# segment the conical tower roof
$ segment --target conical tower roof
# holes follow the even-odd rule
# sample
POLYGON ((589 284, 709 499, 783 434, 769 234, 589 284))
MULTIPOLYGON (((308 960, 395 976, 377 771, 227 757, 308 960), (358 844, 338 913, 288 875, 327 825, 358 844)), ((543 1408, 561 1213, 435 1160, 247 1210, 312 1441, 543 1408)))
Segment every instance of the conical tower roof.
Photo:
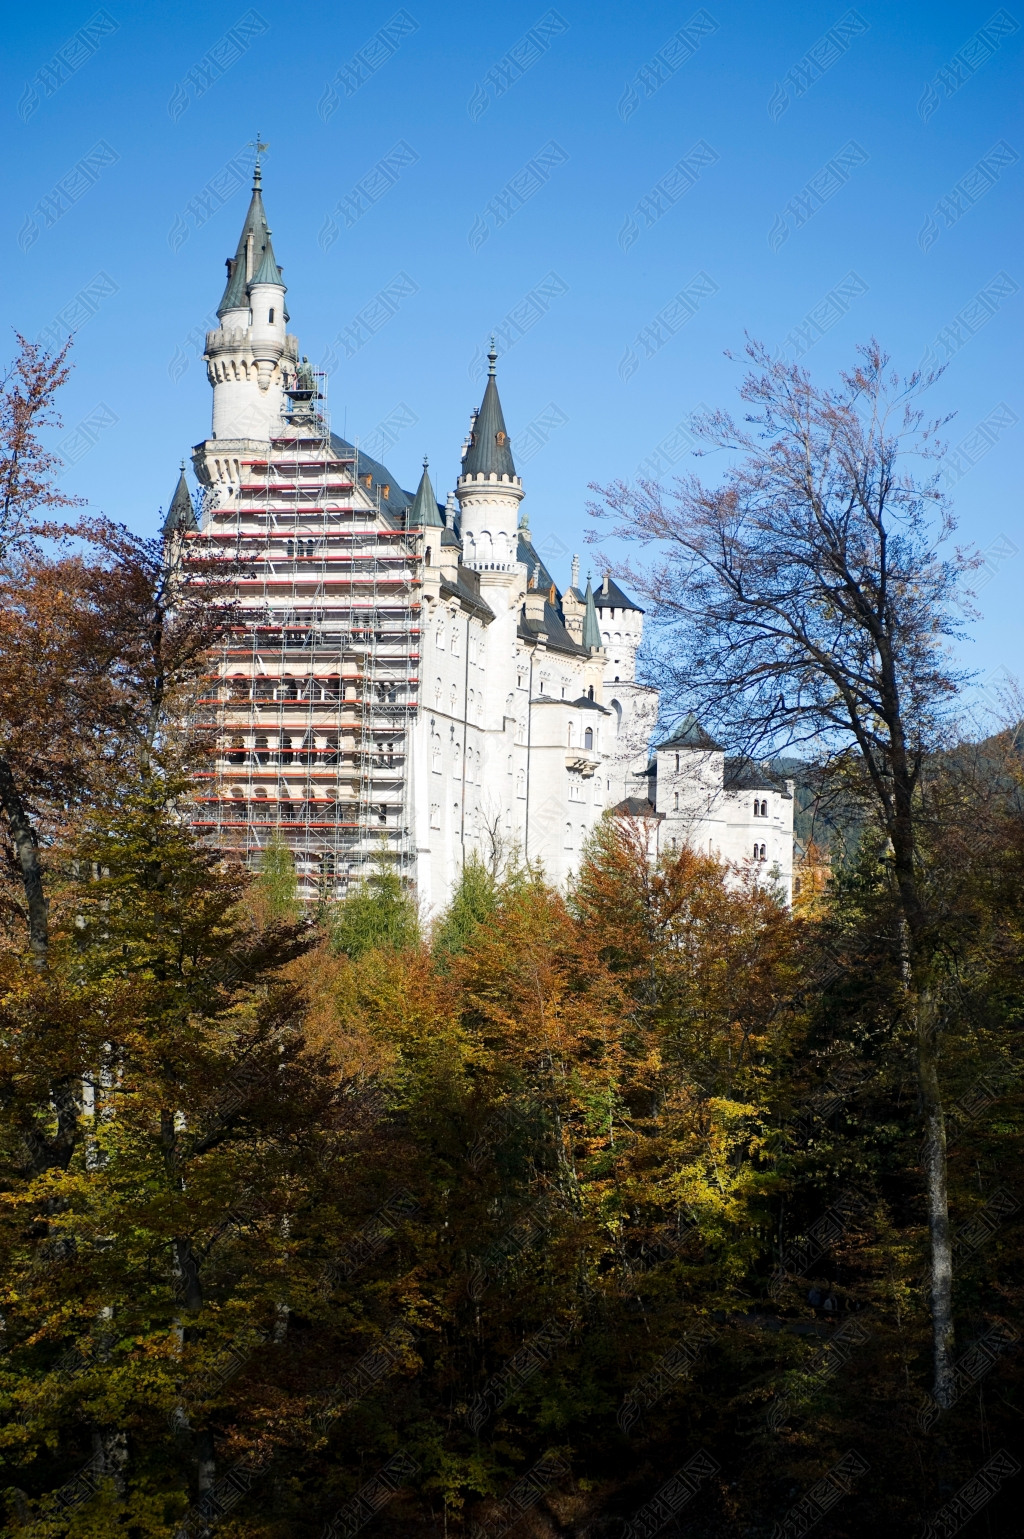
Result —
POLYGON ((218 318, 231 309, 247 309, 249 284, 255 281, 274 283, 284 287, 282 276, 274 255, 261 190, 261 169, 258 159, 255 167, 251 200, 243 226, 234 258, 228 260, 228 276, 225 290, 217 310, 218 318))
POLYGON ((176 533, 184 533, 196 530, 198 526, 192 501, 185 475, 185 463, 183 459, 180 468, 180 474, 163 526, 162 534, 166 540, 176 533))
POLYGON ((496 352, 492 338, 487 382, 482 403, 474 424, 469 446, 462 467, 462 475, 491 475, 515 477, 516 473, 496 383, 496 352))
POLYGON ((582 645, 589 650, 599 649, 603 646, 603 642, 599 625, 591 582, 588 576, 585 600, 585 612, 582 633, 582 645))
POLYGON ((425 455, 423 462, 423 469, 418 488, 407 515, 407 527, 411 529, 416 528, 443 527, 434 492, 428 472, 428 461, 425 455))

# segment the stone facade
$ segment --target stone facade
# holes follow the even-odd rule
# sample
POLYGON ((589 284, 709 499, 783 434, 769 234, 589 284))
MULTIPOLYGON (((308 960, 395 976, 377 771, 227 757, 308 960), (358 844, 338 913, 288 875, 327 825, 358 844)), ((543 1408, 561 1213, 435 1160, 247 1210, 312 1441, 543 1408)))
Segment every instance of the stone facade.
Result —
POLYGON ((425 463, 417 493, 407 493, 386 469, 329 432, 320 386, 286 328, 285 287, 271 247, 257 171, 253 197, 206 354, 214 402, 212 435, 194 448, 193 463, 204 492, 197 521, 181 481, 166 530, 186 555, 243 554, 248 574, 237 579, 244 621, 222 650, 207 703, 220 732, 215 762, 204 776, 196 822, 212 841, 248 860, 275 834, 293 848, 304 893, 342 894, 372 860, 391 859, 415 885, 425 917, 443 908, 471 854, 492 862, 518 850, 560 885, 573 874, 590 831, 609 808, 646 819, 653 850, 690 844, 791 886, 793 789, 747 765, 736 765, 691 722, 649 751, 659 712, 658 693, 635 678, 644 614, 607 573, 581 586, 577 559, 569 586, 561 590, 534 545, 497 388, 495 354, 449 502, 437 503, 425 463))

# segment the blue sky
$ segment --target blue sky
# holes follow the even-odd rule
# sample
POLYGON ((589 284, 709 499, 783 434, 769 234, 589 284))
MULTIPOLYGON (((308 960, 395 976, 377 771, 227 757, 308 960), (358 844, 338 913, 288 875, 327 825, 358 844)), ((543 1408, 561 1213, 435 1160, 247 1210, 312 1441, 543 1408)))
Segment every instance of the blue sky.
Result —
POLYGON ((630 476, 654 453, 686 470, 677 428, 697 405, 733 405, 740 368, 723 356, 751 333, 827 378, 874 332, 906 371, 930 354, 951 360, 933 395, 935 412, 956 411, 949 439, 963 443, 954 495, 963 539, 991 552, 968 662, 982 673, 1018 672, 1024 542, 1017 462, 1024 436, 1020 351, 1024 282, 1020 224, 1024 137, 1018 109, 1024 6, 921 4, 648 4, 369 4, 358 9, 209 3, 86 4, 15 8, 6 19, 7 186, 1 235, 11 325, 34 337, 77 316, 76 371, 65 397, 66 488, 139 530, 154 530, 182 457, 209 432, 210 392, 195 344, 217 303, 248 199, 244 146, 259 131, 268 142, 263 189, 300 346, 319 365, 335 345, 328 399, 334 427, 363 441, 388 420, 397 436, 386 462, 408 488, 428 451, 439 496, 453 484, 489 329, 506 338, 499 380, 537 542, 564 583, 572 549, 597 568, 583 543, 587 482, 630 476))

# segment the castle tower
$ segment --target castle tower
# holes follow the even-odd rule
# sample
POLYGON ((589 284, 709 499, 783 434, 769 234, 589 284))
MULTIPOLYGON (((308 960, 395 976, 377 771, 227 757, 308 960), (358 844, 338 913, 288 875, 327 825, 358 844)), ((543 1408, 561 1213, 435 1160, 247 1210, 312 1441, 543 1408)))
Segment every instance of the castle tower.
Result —
POLYGON ((521 481, 516 473, 496 383, 496 353, 492 337, 487 383, 481 406, 474 420, 456 489, 461 509, 461 533, 464 565, 478 571, 512 572, 516 566, 518 507, 524 495, 521 481))
POLYGON ((261 192, 261 167, 257 156, 250 203, 234 258, 227 259, 227 282, 217 312, 221 327, 207 334, 206 358, 209 379, 214 391, 212 439, 229 442, 266 441, 280 430, 286 390, 293 380, 297 358, 297 340, 287 334, 286 286, 275 258, 261 192))

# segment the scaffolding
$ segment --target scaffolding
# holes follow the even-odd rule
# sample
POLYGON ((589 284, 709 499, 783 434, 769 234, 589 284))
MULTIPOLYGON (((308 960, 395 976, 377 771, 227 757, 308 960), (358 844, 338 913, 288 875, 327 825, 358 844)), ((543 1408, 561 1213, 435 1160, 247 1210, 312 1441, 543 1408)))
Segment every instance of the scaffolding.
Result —
POLYGON ((230 858, 252 864, 275 837, 293 854, 301 895, 308 900, 340 897, 382 861, 408 879, 415 856, 409 793, 410 744, 418 704, 420 633, 420 558, 415 539, 383 504, 389 491, 361 470, 358 450, 331 436, 321 375, 288 392, 291 404, 280 436, 271 440, 264 458, 243 460, 235 494, 212 509, 188 544, 198 557, 231 560, 242 574, 232 578, 240 618, 225 628, 212 662, 202 713, 217 729, 211 765, 200 774, 193 816, 195 832, 230 858))

